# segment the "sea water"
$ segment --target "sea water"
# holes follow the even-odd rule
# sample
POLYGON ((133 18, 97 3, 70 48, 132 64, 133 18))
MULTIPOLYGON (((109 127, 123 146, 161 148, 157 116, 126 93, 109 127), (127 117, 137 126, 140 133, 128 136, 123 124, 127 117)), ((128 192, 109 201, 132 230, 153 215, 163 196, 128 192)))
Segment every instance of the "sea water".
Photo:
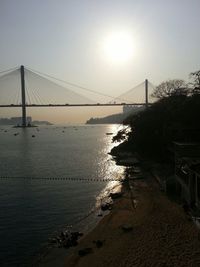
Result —
MULTIPOLYGON (((82 227, 93 219, 90 219, 85 222, 81 219, 94 212, 98 201, 117 182, 100 182, 104 179, 119 179, 123 172, 123 168, 116 165, 112 158, 108 153, 114 145, 112 143, 112 136, 105 133, 111 133, 115 134, 119 129, 119 125, 67 125, 65 126, 42 126, 35 128, 14 128, 10 126, 0 126, 0 266, 31 266, 31 263, 38 252, 47 242, 48 238, 55 232, 64 229, 68 226, 73 226, 80 222, 82 223, 82 227)), ((98 215, 93 214, 93 218, 98 215)))

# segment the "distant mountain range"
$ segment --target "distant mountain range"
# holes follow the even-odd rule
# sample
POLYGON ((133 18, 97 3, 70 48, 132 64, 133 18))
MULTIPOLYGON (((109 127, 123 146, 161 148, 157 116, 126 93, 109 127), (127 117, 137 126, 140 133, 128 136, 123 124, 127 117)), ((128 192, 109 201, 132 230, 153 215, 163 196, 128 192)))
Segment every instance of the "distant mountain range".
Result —
POLYGON ((100 118, 91 118, 85 122, 87 123, 85 124, 119 124, 123 122, 129 115, 132 115, 141 111, 145 108, 143 107, 135 107, 130 110, 131 111, 115 114, 100 118))

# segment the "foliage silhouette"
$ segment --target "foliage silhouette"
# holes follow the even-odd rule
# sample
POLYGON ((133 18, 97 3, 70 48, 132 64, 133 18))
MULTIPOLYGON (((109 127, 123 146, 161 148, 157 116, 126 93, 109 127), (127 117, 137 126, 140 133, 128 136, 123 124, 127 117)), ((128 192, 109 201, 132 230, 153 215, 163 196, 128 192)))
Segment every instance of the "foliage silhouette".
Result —
POLYGON ((170 148, 172 148, 174 141, 185 142, 200 142, 200 120, 199 122, 200 114, 200 94, 192 94, 194 95, 178 94, 173 94, 169 97, 165 97, 156 102, 145 110, 135 115, 129 116, 124 122, 124 124, 129 124, 132 130, 129 134, 127 141, 118 148, 120 149, 137 151, 141 154, 159 159, 167 159, 170 154, 170 148))

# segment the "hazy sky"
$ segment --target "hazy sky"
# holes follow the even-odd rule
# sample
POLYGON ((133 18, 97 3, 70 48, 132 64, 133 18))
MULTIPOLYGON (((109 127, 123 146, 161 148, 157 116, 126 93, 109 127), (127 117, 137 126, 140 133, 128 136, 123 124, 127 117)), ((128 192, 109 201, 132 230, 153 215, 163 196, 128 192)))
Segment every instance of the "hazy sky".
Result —
MULTIPOLYGON (((187 79, 190 72, 200 69, 200 36, 199 32, 200 22, 199 12, 200 8, 200 0, 100 0, 25 0, 0 0, 0 31, 1 35, 0 48, 0 71, 23 64, 37 70, 54 76, 110 95, 117 96, 140 83, 146 78, 156 85, 162 81, 171 78, 178 78, 187 79), (130 53, 129 60, 120 60, 105 52, 104 46, 111 36, 120 33, 129 35, 131 44, 133 48, 132 54, 130 53)), ((92 111, 74 110, 58 111, 49 113, 54 116, 53 120, 62 122, 67 121, 83 121, 87 118, 98 114, 99 108, 92 111)), ((37 111, 36 118, 47 119, 49 111, 42 117, 41 112, 37 111)), ((14 111, 10 112, 0 109, 0 116, 7 114, 14 115, 14 111)), ((127 50, 125 45, 122 49, 127 50)), ((105 108, 102 112, 106 114, 105 108)))

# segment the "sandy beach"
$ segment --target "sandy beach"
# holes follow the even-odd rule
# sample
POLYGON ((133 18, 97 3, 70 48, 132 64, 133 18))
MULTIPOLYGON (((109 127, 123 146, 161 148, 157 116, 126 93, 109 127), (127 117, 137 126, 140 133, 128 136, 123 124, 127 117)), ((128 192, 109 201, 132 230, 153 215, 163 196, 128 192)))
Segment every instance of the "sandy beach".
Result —
POLYGON ((156 267, 160 266, 171 267, 188 267, 190 266, 195 267, 200 266, 200 240, 198 240, 198 235, 199 231, 193 222, 184 212, 181 206, 169 200, 163 191, 161 191, 159 186, 155 179, 148 173, 143 173, 144 179, 129 181, 129 186, 124 186, 123 192, 123 196, 115 200, 111 212, 102 219, 98 225, 79 242, 78 246, 71 249, 67 255, 64 249, 58 249, 51 255, 39 266, 45 266, 86 267, 90 266, 101 267, 109 266, 113 267, 118 266, 156 267), (86 255, 79 255, 84 251, 86 255))
POLYGON ((64 266, 69 267, 75 266, 82 267, 94 266, 98 267, 109 266, 136 266, 140 267, 171 266, 185 267, 194 266, 192 267, 200 266, 200 242, 198 239, 198 229, 190 219, 184 212, 181 206, 175 203, 170 201, 160 189, 155 180, 147 174, 144 180, 130 182, 131 192, 127 189, 123 196, 115 201, 112 210, 109 215, 105 216, 95 229, 79 242, 81 243, 66 257, 64 266), (88 247, 88 254, 84 256, 79 256, 79 251, 88 247), (97 240, 101 241, 99 247, 97 240), (124 225, 128 228, 123 230, 124 225))

